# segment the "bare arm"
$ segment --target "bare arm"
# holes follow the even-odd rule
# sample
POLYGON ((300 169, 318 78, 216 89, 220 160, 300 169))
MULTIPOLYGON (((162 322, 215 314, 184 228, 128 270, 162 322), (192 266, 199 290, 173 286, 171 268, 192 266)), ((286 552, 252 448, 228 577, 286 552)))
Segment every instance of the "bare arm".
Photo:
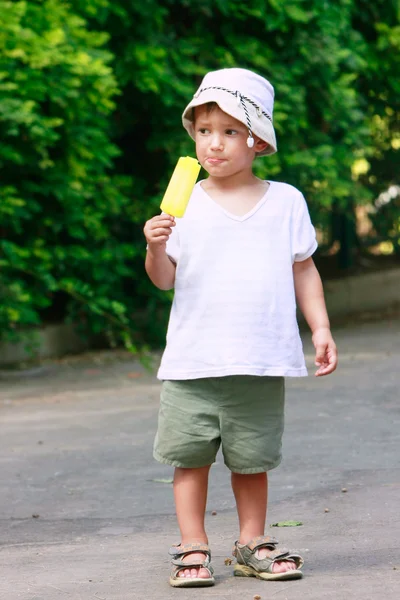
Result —
POLYGON ((311 257, 303 261, 294 263, 293 270, 294 282, 296 297, 299 307, 307 322, 312 332, 312 338, 316 351, 315 364, 319 367, 316 373, 317 376, 326 375, 333 372, 337 366, 337 353, 336 346, 332 337, 330 329, 330 325, 325 303, 323 288, 320 276, 311 257))
POLYGON ((166 252, 166 243, 170 235, 175 224, 174 218, 168 215, 159 215, 146 222, 144 229, 144 233, 148 244, 148 247, 145 264, 146 271, 153 284, 160 289, 165 290, 169 290, 174 287, 176 266, 168 256, 166 252))
POLYGON ((149 248, 147 252, 145 266, 147 274, 155 286, 162 290, 169 290, 174 287, 176 266, 175 265, 168 256, 165 251, 155 253, 149 248))
POLYGON ((330 329, 330 325, 325 303, 323 288, 320 276, 315 266, 313 259, 311 257, 303 261, 294 263, 293 267, 294 281, 296 297, 299 307, 309 326, 312 332, 320 328, 325 328, 330 329))

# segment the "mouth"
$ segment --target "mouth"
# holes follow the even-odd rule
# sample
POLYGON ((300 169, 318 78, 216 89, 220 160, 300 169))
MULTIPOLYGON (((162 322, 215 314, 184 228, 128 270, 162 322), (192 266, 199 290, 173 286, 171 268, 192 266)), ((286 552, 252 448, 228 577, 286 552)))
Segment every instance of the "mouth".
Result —
POLYGON ((206 160, 206 162, 212 165, 219 165, 226 161, 226 159, 219 158, 213 157, 208 157, 206 160))

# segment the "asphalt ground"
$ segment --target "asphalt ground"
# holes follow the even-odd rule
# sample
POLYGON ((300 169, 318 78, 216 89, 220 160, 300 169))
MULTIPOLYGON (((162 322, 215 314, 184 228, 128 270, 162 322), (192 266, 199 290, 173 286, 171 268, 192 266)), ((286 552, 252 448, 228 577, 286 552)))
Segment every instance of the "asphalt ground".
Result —
POLYGON ((21 373, 0 372, 0 600, 71 600, 186 599, 252 600, 256 594, 263 600, 341 600, 398 599, 400 595, 400 502, 400 392, 400 318, 378 322, 349 324, 333 331, 341 354, 338 372, 325 378, 313 378, 313 356, 308 334, 303 337, 310 373, 308 378, 288 380, 283 463, 270 474, 268 532, 278 538, 283 546, 301 551, 305 558, 304 577, 301 581, 271 582, 232 577, 232 565, 225 564, 238 533, 234 501, 229 482, 229 474, 220 455, 212 469, 206 520, 217 583, 213 588, 176 590, 169 587, 168 546, 179 541, 172 497, 172 469, 152 460, 152 442, 155 434, 160 385, 156 378, 124 352, 98 352, 56 361, 46 361, 42 367, 21 373), (298 520, 302 526, 279 528, 269 526, 285 520, 298 520))

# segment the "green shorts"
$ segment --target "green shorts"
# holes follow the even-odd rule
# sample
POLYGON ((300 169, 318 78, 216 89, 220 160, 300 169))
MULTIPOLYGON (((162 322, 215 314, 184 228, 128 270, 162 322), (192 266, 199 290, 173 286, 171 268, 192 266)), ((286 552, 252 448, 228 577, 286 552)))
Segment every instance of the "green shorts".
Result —
POLYGON ((157 433, 154 445, 154 456, 159 462, 182 468, 197 468, 213 464, 221 444, 225 464, 233 472, 245 474, 253 474, 267 471, 277 466, 281 460, 281 444, 284 425, 284 377, 233 376, 177 381, 163 381, 157 433))

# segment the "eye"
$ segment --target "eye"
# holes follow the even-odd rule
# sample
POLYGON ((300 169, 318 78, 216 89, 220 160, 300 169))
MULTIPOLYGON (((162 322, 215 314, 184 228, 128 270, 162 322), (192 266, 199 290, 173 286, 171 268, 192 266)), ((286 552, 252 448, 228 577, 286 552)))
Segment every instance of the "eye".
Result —
POLYGON ((202 127, 200 127, 199 129, 198 127, 198 132, 203 135, 209 134, 210 132, 210 130, 206 128, 202 127))
POLYGON ((226 129, 225 132, 226 135, 230 136, 237 135, 238 133, 238 131, 233 129, 226 129))

